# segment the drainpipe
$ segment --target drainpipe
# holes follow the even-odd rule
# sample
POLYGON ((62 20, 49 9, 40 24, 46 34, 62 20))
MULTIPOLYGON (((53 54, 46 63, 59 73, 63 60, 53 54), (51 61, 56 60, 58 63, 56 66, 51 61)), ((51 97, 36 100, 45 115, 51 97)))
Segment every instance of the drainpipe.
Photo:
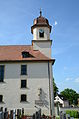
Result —
POLYGON ((52 116, 52 112, 51 103, 51 94, 50 81, 50 71, 49 60, 48 63, 48 72, 49 84, 49 93, 50 105, 50 116, 52 116))
POLYGON ((54 115, 55 116, 54 104, 54 100, 53 87, 53 79, 52 74, 53 76, 52 71, 52 65, 50 68, 50 64, 48 60, 48 72, 49 84, 49 93, 50 105, 50 116, 53 116, 55 119, 54 115))

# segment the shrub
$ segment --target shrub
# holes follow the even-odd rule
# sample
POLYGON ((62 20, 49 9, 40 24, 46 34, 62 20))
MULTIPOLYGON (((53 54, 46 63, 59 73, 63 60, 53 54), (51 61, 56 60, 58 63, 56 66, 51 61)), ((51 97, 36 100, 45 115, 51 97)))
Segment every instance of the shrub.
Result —
POLYGON ((71 117, 78 118, 78 111, 74 110, 67 110, 66 113, 67 114, 71 115, 69 116, 71 117))
POLYGON ((56 117, 56 119, 61 119, 58 117, 56 117))

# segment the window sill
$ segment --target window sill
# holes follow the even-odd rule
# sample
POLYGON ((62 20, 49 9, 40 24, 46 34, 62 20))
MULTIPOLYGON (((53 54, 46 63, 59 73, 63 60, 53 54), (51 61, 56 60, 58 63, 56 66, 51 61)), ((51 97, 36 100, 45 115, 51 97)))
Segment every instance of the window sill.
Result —
POLYGON ((22 76, 26 76, 28 74, 19 74, 22 76))
POLYGON ((28 103, 28 101, 20 101, 20 103, 28 103))
POLYGON ((22 88, 20 87, 21 90, 25 90, 30 89, 28 87, 24 88, 22 88))
POLYGON ((25 74, 27 75, 21 75, 20 73, 20 77, 27 77, 29 75, 25 74))
POLYGON ((26 87, 22 87, 24 88, 20 87, 20 89, 24 89, 22 90, 29 89, 26 87))

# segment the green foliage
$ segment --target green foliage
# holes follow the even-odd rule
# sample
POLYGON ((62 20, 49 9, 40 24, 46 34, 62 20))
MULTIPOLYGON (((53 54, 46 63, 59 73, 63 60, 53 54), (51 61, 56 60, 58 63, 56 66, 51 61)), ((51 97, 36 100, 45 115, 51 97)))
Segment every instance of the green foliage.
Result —
POLYGON ((56 95, 59 91, 58 92, 58 87, 57 87, 55 82, 54 79, 53 77, 53 84, 54 94, 54 98, 56 95))
POLYGON ((78 111, 74 110, 67 110, 66 113, 67 114, 71 115, 69 116, 71 117, 78 118, 78 111))
POLYGON ((56 117, 56 119, 61 119, 58 117, 56 117))
POLYGON ((75 91, 71 89, 67 89, 69 88, 66 89, 60 93, 62 94, 60 95, 64 95, 62 96, 67 99, 68 101, 69 99, 70 106, 72 104, 77 105, 77 100, 79 96, 76 92, 77 91, 75 91))

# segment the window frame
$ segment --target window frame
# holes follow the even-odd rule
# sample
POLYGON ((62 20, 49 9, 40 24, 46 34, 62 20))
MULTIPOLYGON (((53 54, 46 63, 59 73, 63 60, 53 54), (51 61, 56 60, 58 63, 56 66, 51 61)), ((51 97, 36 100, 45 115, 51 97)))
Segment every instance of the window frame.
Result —
POLYGON ((22 89, 27 88, 27 79, 21 79, 21 87, 22 89), (22 81, 26 81, 25 84, 25 86, 22 85, 22 81))
POLYGON ((27 66, 26 64, 22 64, 21 67, 21 73, 22 77, 23 75, 27 75, 27 66), (25 66, 26 67, 24 72, 23 66, 25 66))
POLYGON ((43 33, 39 32, 39 36, 40 38, 44 38, 44 31, 43 33))
POLYGON ((30 57, 30 56, 29 52, 23 51, 22 54, 22 58, 26 58, 30 57))
POLYGON ((5 65, 0 65, 0 79, 0 83, 3 82, 4 82, 4 78, 5 70, 5 65), (3 69, 1 69, 2 68, 3 66, 3 69))
POLYGON ((21 94, 21 97, 20 102, 27 102, 27 95, 25 94, 21 94), (22 96, 25 96, 25 100, 24 100, 22 96))
POLYGON ((40 38, 44 38, 44 30, 43 29, 39 29, 39 36, 40 38))
POLYGON ((0 94, 0 100, 1 98, 0 103, 3 103, 3 95, 0 94))

